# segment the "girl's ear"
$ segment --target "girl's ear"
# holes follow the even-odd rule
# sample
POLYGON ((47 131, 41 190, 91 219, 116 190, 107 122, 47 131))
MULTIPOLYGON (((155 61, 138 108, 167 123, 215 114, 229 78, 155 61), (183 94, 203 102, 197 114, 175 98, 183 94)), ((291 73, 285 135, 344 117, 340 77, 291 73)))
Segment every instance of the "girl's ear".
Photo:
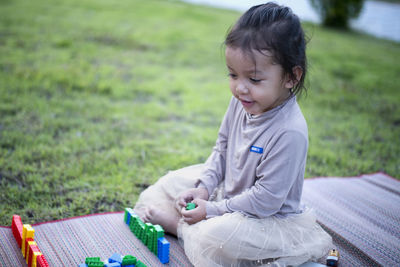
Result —
POLYGON ((303 72, 302 68, 300 66, 296 66, 292 68, 292 73, 294 74, 295 78, 295 80, 293 80, 288 74, 287 79, 285 85, 285 87, 289 89, 294 87, 300 80, 302 76, 303 72))

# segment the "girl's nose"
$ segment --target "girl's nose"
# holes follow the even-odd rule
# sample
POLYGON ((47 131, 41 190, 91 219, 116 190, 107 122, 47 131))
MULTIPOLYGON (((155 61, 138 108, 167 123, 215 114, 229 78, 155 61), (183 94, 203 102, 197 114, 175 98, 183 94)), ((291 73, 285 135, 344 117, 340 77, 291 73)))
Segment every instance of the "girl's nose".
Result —
POLYGON ((236 92, 239 94, 246 94, 248 93, 248 89, 247 88, 243 83, 239 82, 238 82, 236 86, 236 92))

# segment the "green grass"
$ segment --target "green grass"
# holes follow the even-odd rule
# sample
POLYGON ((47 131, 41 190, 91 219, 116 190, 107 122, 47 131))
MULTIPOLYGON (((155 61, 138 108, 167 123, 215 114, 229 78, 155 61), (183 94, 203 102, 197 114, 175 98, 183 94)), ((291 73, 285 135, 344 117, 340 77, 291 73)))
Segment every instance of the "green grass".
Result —
MULTIPOLYGON (((0 0, 0 225, 10 225, 12 214, 20 214, 25 224, 105 211, 116 211, 133 205, 143 187, 153 183, 166 171, 205 161, 214 145, 219 125, 230 98, 221 44, 228 28, 239 17, 238 13, 180 3, 176 1, 102 0, 69 1, 39 0, 33 1, 13 0, 0 0)), ((305 28, 311 38, 308 51, 310 70, 307 81, 309 85, 308 94, 299 101, 309 125, 310 146, 306 176, 346 176, 382 171, 399 178, 400 132, 400 118, 398 85, 400 72, 400 44, 361 35, 330 30, 307 24, 305 28)))

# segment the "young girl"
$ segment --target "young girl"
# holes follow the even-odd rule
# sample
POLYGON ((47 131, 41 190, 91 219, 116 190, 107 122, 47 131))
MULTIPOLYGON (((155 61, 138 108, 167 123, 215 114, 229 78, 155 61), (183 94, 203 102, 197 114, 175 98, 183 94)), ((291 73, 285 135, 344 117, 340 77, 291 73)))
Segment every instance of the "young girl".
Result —
POLYGON ((323 257, 332 246, 330 237, 316 222, 315 215, 300 203, 302 191, 308 144, 308 135, 306 122, 296 101, 296 95, 304 89, 304 80, 306 73, 306 62, 304 34, 298 18, 289 8, 270 3, 252 7, 244 13, 228 34, 225 41, 226 49, 226 62, 229 74, 230 88, 233 96, 221 125, 215 147, 205 164, 190 166, 167 174, 141 194, 134 209, 143 220, 162 225, 166 231, 176 235, 182 240, 186 255, 195 266, 242 266, 272 263, 278 266, 296 265, 323 257), (185 205, 193 201, 197 207, 192 210, 186 210, 185 205))

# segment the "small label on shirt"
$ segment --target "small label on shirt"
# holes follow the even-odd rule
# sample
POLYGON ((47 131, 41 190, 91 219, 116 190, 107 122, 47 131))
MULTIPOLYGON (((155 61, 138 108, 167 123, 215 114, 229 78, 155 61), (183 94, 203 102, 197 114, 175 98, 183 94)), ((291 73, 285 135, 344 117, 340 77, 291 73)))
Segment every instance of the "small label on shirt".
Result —
POLYGON ((251 146, 250 148, 250 152, 253 152, 261 154, 263 153, 263 148, 255 146, 251 146))

